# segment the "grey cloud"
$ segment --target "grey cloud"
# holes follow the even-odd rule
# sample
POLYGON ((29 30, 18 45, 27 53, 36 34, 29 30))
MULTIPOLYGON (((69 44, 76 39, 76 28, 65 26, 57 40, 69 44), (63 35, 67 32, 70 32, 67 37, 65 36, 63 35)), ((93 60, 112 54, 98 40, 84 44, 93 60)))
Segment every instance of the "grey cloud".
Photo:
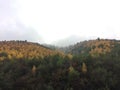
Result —
POLYGON ((53 45, 61 47, 65 47, 71 45, 73 45, 77 43, 85 40, 96 39, 98 37, 92 36, 94 37, 90 36, 92 37, 81 37, 74 35, 71 36, 67 38, 56 41, 52 43, 53 45))
POLYGON ((52 43, 53 45, 61 47, 61 46, 64 47, 75 44, 78 42, 85 40, 86 40, 86 37, 80 37, 73 35, 69 37, 61 40, 56 41, 52 43), (67 42, 66 43, 66 41, 67 41, 67 42))
POLYGON ((30 41, 34 42, 32 41, 39 42, 43 42, 42 38, 41 38, 37 32, 37 31, 30 27, 27 27, 23 24, 17 20, 16 15, 17 12, 15 6, 16 2, 15 4, 16 0, 0 0, 0 40, 26 40, 30 41))
POLYGON ((10 23, 9 25, 8 23, 4 26, 0 26, 0 40, 26 40, 34 42, 35 40, 35 42, 39 42, 42 43, 43 41, 41 37, 39 35, 37 31, 29 27, 27 27, 19 22, 17 22, 13 24, 10 23))
POLYGON ((42 38, 41 38, 37 32, 37 31, 30 27, 27 27, 20 22, 17 17, 16 2, 16 0, 0 0, 0 40, 25 40, 39 42, 43 42, 42 38))

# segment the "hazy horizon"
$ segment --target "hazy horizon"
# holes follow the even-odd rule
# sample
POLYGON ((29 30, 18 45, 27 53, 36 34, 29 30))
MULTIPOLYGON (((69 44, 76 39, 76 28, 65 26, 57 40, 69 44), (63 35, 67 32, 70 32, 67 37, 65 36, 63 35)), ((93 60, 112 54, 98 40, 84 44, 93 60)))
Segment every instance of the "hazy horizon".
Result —
POLYGON ((64 41, 67 44, 71 43, 72 42, 76 42, 80 40, 92 39, 96 39, 96 37, 111 39, 120 39, 119 32, 120 34, 120 1, 118 0, 102 0, 98 1, 94 0, 83 0, 85 1, 79 0, 59 0, 61 1, 55 0, 0 0, 0 40, 25 40, 43 43, 51 44, 60 42, 64 41), (70 39, 70 41, 65 41, 66 39, 67 40, 70 39))

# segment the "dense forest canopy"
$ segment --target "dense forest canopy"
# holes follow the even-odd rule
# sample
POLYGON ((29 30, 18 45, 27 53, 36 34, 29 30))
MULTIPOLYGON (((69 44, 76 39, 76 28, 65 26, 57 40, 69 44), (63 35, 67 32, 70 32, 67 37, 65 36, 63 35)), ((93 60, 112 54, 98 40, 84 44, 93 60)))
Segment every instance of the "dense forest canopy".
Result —
POLYGON ((120 42, 119 40, 109 39, 101 39, 99 38, 95 40, 91 40, 80 42, 77 43, 77 44, 69 46, 69 47, 64 48, 60 48, 60 50, 64 51, 66 53, 70 53, 74 55, 81 55, 79 54, 87 55, 85 54, 89 55, 89 54, 93 56, 94 57, 101 56, 99 55, 104 55, 109 53, 113 53, 113 52, 116 48, 116 51, 118 46, 119 48, 120 42))
POLYGON ((66 53, 65 55, 61 52, 54 50, 51 49, 37 43, 35 43, 24 41, 1 41, 0 44, 0 90, 119 90, 120 88, 120 84, 119 86, 120 80, 120 41, 116 40, 115 40, 96 39, 98 40, 93 40, 81 42, 76 44, 76 45, 64 49, 66 53))
POLYGON ((35 59, 40 58, 44 58, 46 56, 54 55, 58 53, 60 54, 60 52, 51 50, 51 49, 37 43, 28 42, 25 40, 26 41, 21 41, 17 40, 19 41, 1 41, 0 44, 0 60, 9 59, 20 59, 24 58, 25 60, 25 58, 30 59, 37 58, 35 59))

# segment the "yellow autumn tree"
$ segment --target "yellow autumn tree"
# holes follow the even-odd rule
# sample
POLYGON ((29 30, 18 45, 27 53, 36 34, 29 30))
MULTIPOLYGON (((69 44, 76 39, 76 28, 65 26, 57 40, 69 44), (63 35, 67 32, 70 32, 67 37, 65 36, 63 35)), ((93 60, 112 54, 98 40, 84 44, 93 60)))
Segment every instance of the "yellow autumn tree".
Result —
POLYGON ((85 63, 83 61, 82 66, 82 72, 85 73, 87 72, 87 67, 85 63))
POLYGON ((32 71, 33 76, 35 76, 36 72, 36 66, 34 65, 33 64, 32 71))

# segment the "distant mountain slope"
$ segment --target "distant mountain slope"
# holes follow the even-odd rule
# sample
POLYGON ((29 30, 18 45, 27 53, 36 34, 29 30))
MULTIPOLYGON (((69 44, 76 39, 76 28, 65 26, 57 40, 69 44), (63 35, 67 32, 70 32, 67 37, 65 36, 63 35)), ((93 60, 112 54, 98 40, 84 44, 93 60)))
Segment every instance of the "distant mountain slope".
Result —
POLYGON ((16 59, 27 58, 27 59, 42 58, 46 56, 54 55, 58 53, 57 51, 54 51, 49 48, 46 47, 37 43, 35 43, 24 41, 1 41, 0 44, 0 60, 9 59, 14 59, 12 58, 16 59))
POLYGON ((117 51, 120 50, 120 41, 116 40, 104 39, 98 39, 96 40, 92 40, 80 42, 72 46, 71 46, 68 48, 62 49, 65 50, 66 53, 70 53, 75 55, 84 54, 84 55, 89 54, 93 56, 98 56, 103 54, 119 52, 117 51))
POLYGON ((76 36, 74 35, 71 36, 64 39, 59 40, 52 43, 54 45, 58 47, 65 47, 71 45, 73 45, 78 42, 85 40, 89 39, 88 38, 76 36))

